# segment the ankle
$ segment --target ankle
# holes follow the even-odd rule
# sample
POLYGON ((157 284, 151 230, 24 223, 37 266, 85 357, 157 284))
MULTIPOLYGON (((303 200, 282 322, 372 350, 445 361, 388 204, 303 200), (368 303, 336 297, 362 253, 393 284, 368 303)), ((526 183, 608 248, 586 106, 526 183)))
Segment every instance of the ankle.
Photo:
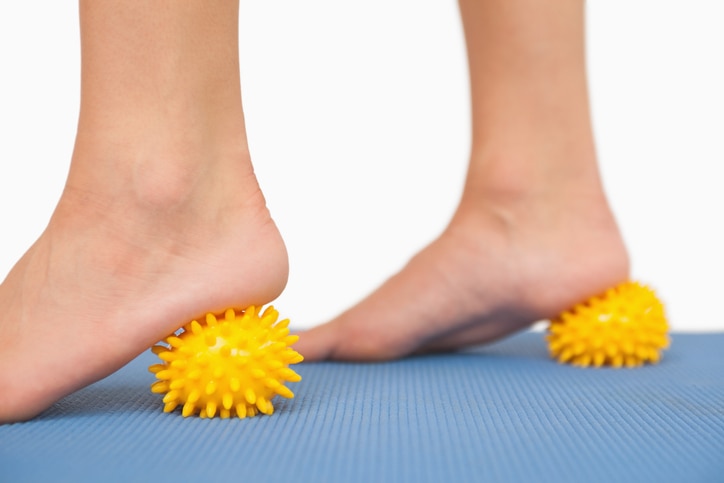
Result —
POLYGON ((73 192, 102 199, 115 200, 133 204, 140 208, 162 211, 188 208, 193 202, 232 204, 238 204, 258 191, 248 150, 242 131, 242 136, 215 135, 195 136, 186 129, 180 128, 174 133, 168 132, 142 133, 132 132, 126 135, 119 131, 79 131, 65 192, 73 192))
POLYGON ((592 142, 569 142, 564 139, 554 141, 551 135, 548 141, 536 141, 530 136, 521 135, 527 146, 521 146, 520 138, 516 143, 497 142, 488 144, 480 143, 473 146, 463 197, 464 200, 480 198, 486 202, 529 201, 542 198, 568 198, 589 195, 603 196, 603 189, 598 169, 595 151, 592 142))

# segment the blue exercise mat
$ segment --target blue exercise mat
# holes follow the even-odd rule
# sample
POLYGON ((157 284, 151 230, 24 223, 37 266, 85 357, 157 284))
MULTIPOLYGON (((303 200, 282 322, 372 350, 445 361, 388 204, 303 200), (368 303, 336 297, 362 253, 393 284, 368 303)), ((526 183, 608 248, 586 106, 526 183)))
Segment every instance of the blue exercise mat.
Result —
POLYGON ((0 482, 276 482, 442 482, 479 481, 724 482, 724 334, 674 334, 672 346, 659 365, 633 369, 582 369, 558 364, 549 359, 541 333, 523 333, 496 344, 463 353, 434 355, 376 364, 304 363, 295 367, 304 380, 290 386, 297 395, 293 400, 275 400, 276 414, 241 420, 205 420, 162 413, 161 397, 148 391, 154 379, 145 368, 158 360, 146 352, 114 375, 62 400, 34 421, 0 426, 0 482))

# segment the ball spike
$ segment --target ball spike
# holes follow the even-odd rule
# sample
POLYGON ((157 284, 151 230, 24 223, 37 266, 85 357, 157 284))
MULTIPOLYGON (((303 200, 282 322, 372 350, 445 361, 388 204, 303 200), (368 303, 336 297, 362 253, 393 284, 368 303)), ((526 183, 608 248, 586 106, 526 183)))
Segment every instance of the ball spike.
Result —
POLYGON ((174 400, 166 403, 163 409, 163 411, 167 413, 172 412, 178 407, 178 402, 174 400))
POLYGON ((204 391, 207 396, 213 395, 216 391, 217 387, 216 381, 212 380, 206 384, 204 391))
POLYGON ((236 317, 236 316, 235 312, 233 308, 230 308, 225 311, 225 319, 227 322, 231 322, 235 321, 236 317))
POLYGON ((229 387, 233 392, 237 392, 240 390, 241 386, 241 381, 237 378, 232 376, 229 380, 229 387))
POLYGON ((172 335, 172 336, 167 337, 166 341, 170 344, 172 348, 178 348, 182 347, 184 343, 183 340, 178 337, 172 335))
POLYGON ((165 394, 169 389, 169 385, 167 381, 158 381, 154 383, 153 383, 151 387, 151 391, 154 393, 159 394, 165 394))
POLYGON ((203 329, 201 325, 198 321, 194 320, 193 320, 190 325, 191 331, 194 335, 200 335, 203 331, 203 329))
POLYGON ((166 369, 166 365, 162 364, 155 364, 150 366, 149 365, 148 371, 154 374, 158 374, 157 373, 166 369))
POLYGON ((167 346, 161 345, 154 345, 151 349, 152 353, 156 355, 160 355, 161 353, 166 352, 169 350, 167 346))
POLYGON ((236 416, 243 420, 246 416, 247 411, 246 410, 247 406, 243 403, 237 403, 235 407, 236 411, 236 416))
POLYGON ((164 396, 163 401, 165 403, 173 402, 177 400, 178 392, 176 391, 170 391, 164 396))
POLYGON ((208 417, 213 418, 216 413, 217 408, 217 404, 216 401, 208 401, 206 407, 206 413, 208 417))
POLYGON ((270 401, 263 397, 259 397, 256 402, 256 406, 259 410, 261 412, 264 414, 271 415, 273 412, 273 406, 270 401))
POLYGON ((218 319, 217 319, 215 315, 211 313, 208 313, 205 318, 207 326, 210 327, 215 327, 217 324, 218 319))
POLYGON ((192 405, 197 402, 200 398, 201 394, 199 390, 198 389, 194 389, 188 394, 187 399, 187 403, 191 403, 192 405))
POLYGON ((234 401, 234 397, 233 394, 229 393, 225 393, 222 398, 222 404, 225 409, 230 410, 233 406, 234 401))
POLYGON ((188 417, 192 415, 195 411, 195 407, 193 402, 187 401, 184 405, 182 411, 182 416, 184 417, 188 417))
POLYGON ((159 354, 157 354, 160 359, 165 362, 171 362, 177 359, 178 355, 177 353, 169 350, 165 350, 167 351, 164 351, 159 354))
POLYGON ((274 390, 278 395, 288 399, 292 399, 294 397, 294 393, 288 388, 285 386, 281 385, 274 389, 274 390))

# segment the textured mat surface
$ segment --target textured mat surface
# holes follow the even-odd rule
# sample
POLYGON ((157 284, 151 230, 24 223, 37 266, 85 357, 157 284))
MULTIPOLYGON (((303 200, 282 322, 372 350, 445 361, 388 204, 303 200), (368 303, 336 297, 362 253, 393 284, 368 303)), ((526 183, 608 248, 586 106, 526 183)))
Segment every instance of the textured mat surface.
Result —
POLYGON ((0 482, 231 481, 389 482, 520 481, 724 481, 724 334, 673 335, 673 344, 660 365, 633 370, 581 369, 557 364, 548 359, 541 334, 525 333, 497 344, 466 353, 430 356, 377 364, 303 364, 297 367, 304 380, 291 386, 298 396, 292 401, 276 401, 277 412, 272 416, 238 420, 183 419, 178 413, 162 414, 160 397, 148 391, 153 378, 145 369, 156 357, 147 352, 114 375, 67 398, 32 422, 0 426, 0 482))

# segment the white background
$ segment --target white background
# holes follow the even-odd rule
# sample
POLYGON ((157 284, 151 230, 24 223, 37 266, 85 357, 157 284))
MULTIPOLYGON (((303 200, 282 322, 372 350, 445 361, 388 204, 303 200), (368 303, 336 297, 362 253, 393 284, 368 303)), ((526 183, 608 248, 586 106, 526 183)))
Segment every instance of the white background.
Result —
MULTIPOLYGON (((252 153, 257 173, 273 214, 286 239, 291 259, 291 274, 287 290, 274 305, 299 328, 320 323, 361 298, 402 265, 442 230, 456 205, 464 175, 469 141, 469 114, 464 46, 455 1, 373 0, 352 3, 333 0, 241 2, 241 56, 244 100, 252 153)), ((724 3, 716 0, 677 1, 597 0, 588 3, 589 68, 595 128, 605 184, 633 258, 633 276, 649 283, 664 297, 674 330, 724 330, 724 316, 719 304, 724 286, 723 183, 724 135, 724 3)), ((79 99, 79 46, 76 2, 47 1, 1 2, 0 16, 0 278, 42 231, 61 192, 71 155, 79 99)))

